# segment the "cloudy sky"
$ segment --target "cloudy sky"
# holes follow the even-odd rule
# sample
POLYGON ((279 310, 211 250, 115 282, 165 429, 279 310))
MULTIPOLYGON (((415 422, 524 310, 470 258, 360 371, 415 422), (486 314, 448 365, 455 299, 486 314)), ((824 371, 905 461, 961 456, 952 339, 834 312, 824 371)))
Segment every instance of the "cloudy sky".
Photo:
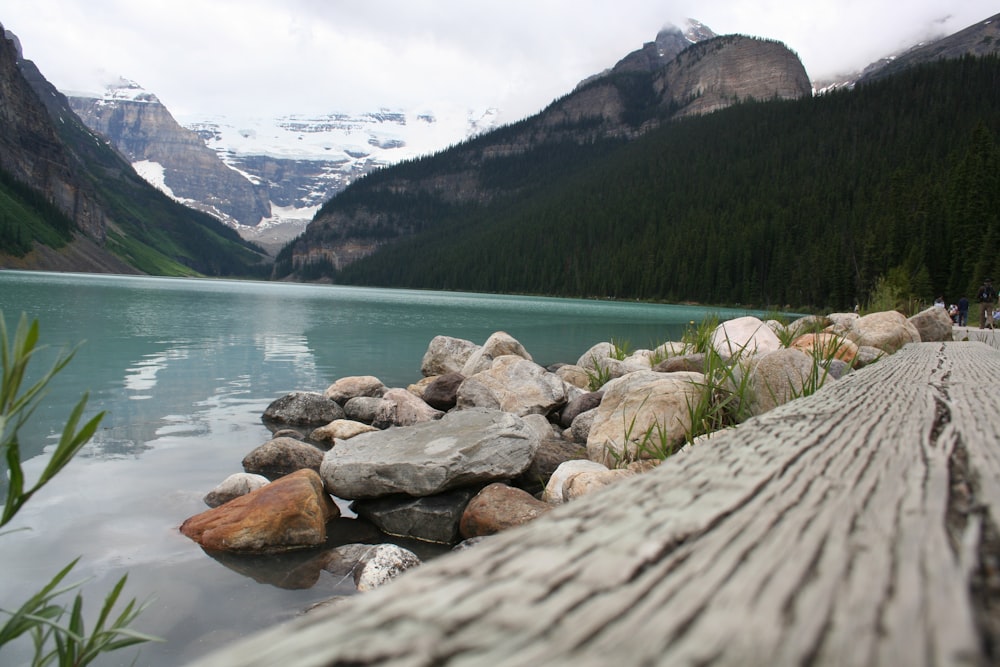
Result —
POLYGON ((25 57, 34 60, 46 77, 63 91, 96 91, 110 78, 128 77, 157 95, 179 119, 224 114, 244 117, 368 110, 379 108, 497 107, 511 121, 532 113, 652 38, 663 25, 693 17, 720 34, 736 32, 780 40, 798 53, 813 80, 860 68, 884 55, 931 36, 954 32, 997 13, 996 0, 606 0, 516 0, 489 2, 451 0, 6 0, 0 10, 0 23, 20 37, 25 57))

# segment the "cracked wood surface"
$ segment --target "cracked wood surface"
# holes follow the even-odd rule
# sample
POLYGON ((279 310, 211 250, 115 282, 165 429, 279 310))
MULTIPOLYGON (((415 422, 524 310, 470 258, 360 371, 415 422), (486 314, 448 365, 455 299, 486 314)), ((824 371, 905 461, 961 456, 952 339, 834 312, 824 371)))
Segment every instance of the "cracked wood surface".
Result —
POLYGON ((656 470, 572 502, 523 527, 497 535, 471 549, 432 560, 390 584, 255 636, 196 662, 197 667, 282 665, 288 667, 351 665, 575 665, 976 665, 996 662, 999 537, 994 523, 1000 509, 1000 353, 983 343, 913 343, 891 357, 829 385, 814 396, 794 401, 668 460, 656 470))

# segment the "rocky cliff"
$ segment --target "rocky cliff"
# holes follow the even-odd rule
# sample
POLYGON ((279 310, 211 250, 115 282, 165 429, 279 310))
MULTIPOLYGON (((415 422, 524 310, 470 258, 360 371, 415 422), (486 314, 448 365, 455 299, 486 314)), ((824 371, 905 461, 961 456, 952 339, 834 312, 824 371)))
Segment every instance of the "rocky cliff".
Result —
POLYGON ((652 84, 661 105, 677 109, 675 117, 709 113, 741 101, 774 99, 797 99, 811 94, 811 83, 801 62, 795 53, 779 42, 737 35, 708 39, 687 49, 657 73, 652 84))
MULTIPOLYGON (((22 182, 30 184, 41 191, 87 235, 99 243, 105 240, 107 221, 105 212, 96 200, 96 194, 75 168, 72 155, 60 138, 45 106, 19 68, 20 49, 13 36, 5 32, 5 39, 0 40, 0 167, 22 182)), ((64 122, 74 123, 74 118, 64 118, 64 122)))
POLYGON ((110 87, 103 97, 67 96, 71 108, 90 128, 107 138, 136 168, 148 180, 178 201, 232 223, 253 226, 270 215, 270 204, 266 188, 257 187, 248 177, 225 165, 214 151, 206 147, 199 135, 181 126, 156 96, 143 90, 133 82, 123 81, 118 85, 110 87))

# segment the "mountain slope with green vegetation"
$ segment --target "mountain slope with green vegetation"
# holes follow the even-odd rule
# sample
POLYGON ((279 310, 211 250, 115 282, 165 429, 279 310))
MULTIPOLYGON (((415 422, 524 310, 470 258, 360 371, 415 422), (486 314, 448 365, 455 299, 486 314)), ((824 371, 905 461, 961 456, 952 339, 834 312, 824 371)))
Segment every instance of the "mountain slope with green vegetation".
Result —
MULTIPOLYGON (((880 277, 893 283, 906 296, 928 299, 941 292, 950 302, 970 293, 987 274, 1000 275, 1000 58, 992 56, 929 63, 851 90, 795 101, 747 102, 713 114, 672 122, 630 143, 600 141, 584 146, 567 142, 490 161, 478 175, 486 185, 503 183, 503 192, 485 203, 454 201, 401 191, 389 197, 375 185, 392 170, 363 179, 341 196, 360 208, 419 206, 426 224, 414 237, 393 243, 337 272, 320 263, 301 272, 304 278, 327 275, 337 282, 387 286, 775 306, 847 308, 864 299, 880 277)), ((446 153, 403 167, 416 173, 450 160, 446 153)))
POLYGON ((265 254, 213 217, 178 204, 143 180, 106 141, 89 130, 70 109, 66 98, 50 84, 30 61, 22 60, 11 39, 0 40, 0 105, 4 110, 0 134, 0 265, 28 268, 93 271, 134 271, 163 275, 192 275, 264 277, 271 272, 265 254))

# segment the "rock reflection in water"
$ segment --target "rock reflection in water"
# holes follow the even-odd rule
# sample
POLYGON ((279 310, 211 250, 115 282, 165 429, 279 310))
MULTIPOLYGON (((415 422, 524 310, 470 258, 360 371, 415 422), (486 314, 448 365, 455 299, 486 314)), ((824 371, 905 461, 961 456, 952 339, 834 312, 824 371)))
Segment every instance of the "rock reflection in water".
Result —
POLYGON ((311 588, 320 582, 324 570, 335 578, 335 588, 343 581, 351 582, 349 588, 353 590, 353 571, 356 564, 365 555, 361 549, 347 549, 343 547, 354 545, 396 544, 413 552, 424 562, 450 550, 449 546, 390 536, 383 533, 367 520, 340 517, 332 520, 327 524, 328 540, 322 547, 292 551, 276 554, 262 555, 203 550, 206 554, 227 568, 260 583, 287 590, 303 590, 311 588))

